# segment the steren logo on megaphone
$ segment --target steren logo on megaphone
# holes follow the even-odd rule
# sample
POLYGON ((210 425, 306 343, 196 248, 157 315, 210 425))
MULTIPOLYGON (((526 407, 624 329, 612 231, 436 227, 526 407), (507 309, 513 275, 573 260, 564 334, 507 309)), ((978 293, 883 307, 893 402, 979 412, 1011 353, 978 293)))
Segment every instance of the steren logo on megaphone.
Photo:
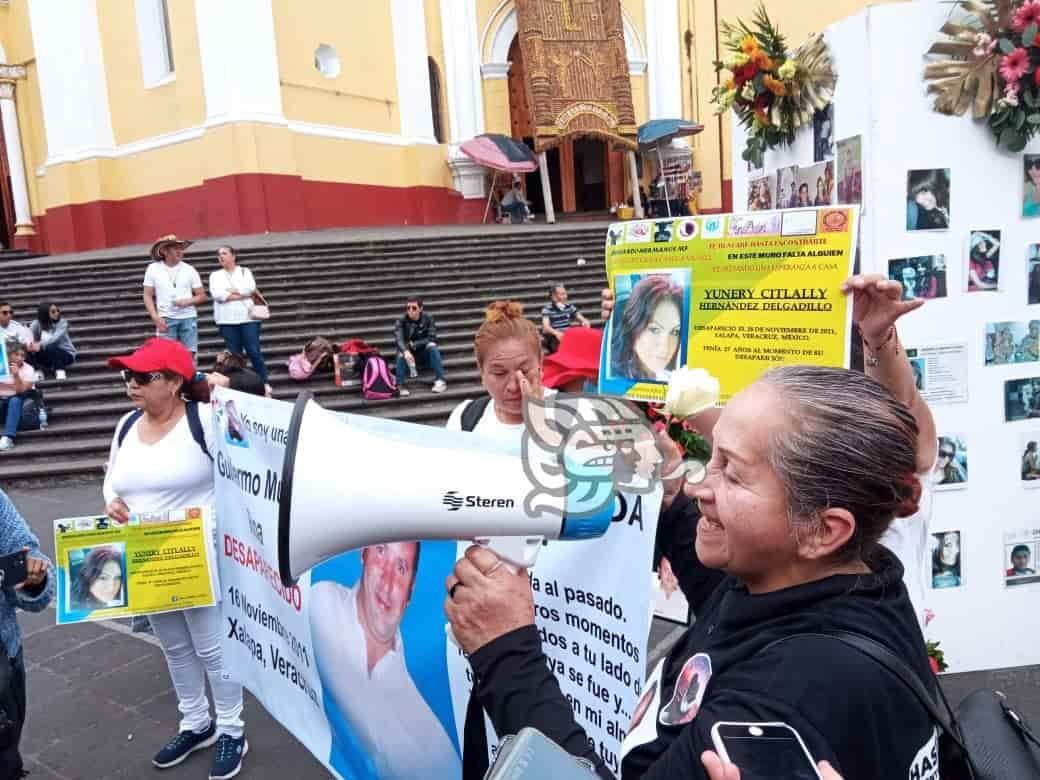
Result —
POLYGON ((464 506, 474 508, 513 508, 515 504, 514 500, 509 498, 490 498, 473 495, 460 496, 457 491, 447 491, 443 497, 442 502, 446 507, 448 511, 458 511, 464 506))

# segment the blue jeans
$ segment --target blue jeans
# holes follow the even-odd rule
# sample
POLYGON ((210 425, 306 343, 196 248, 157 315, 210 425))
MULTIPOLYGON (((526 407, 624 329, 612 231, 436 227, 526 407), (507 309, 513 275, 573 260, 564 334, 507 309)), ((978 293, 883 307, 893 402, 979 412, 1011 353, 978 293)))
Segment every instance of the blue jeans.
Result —
POLYGON ((236 354, 247 353, 256 372, 265 385, 268 381, 268 375, 260 344, 261 321, 251 321, 243 324, 227 324, 217 325, 228 350, 236 354))
MULTIPOLYGON (((424 347, 413 351, 417 369, 429 366, 433 368, 436 380, 444 380, 444 373, 442 359, 439 349, 435 344, 429 344, 424 347)), ((402 353, 398 353, 396 360, 395 373, 398 387, 402 387, 408 374, 408 365, 402 353)))
POLYGON ((52 343, 36 353, 29 353, 25 361, 38 370, 55 374, 57 370, 64 370, 74 363, 75 357, 52 343))
POLYGON ((23 396, 19 395, 15 395, 7 398, 0 399, 0 417, 4 417, 5 421, 4 435, 12 439, 16 437, 21 417, 23 405, 23 396))
POLYGON ((198 337, 197 318, 191 317, 192 318, 177 319, 164 318, 164 322, 168 327, 167 333, 157 333, 158 336, 171 339, 180 342, 193 353, 196 353, 198 348, 198 337))

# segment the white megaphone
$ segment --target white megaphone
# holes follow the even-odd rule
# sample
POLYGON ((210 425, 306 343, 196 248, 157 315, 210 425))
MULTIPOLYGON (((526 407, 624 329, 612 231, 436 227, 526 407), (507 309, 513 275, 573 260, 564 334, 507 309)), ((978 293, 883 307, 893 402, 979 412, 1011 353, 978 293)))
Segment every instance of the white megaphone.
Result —
POLYGON ((301 393, 294 406, 285 449, 279 505, 278 561, 281 580, 288 587, 317 563, 346 551, 380 543, 431 539, 470 540, 490 546, 501 558, 518 569, 533 566, 543 539, 587 539, 602 536, 612 523, 613 503, 592 514, 566 518, 563 496, 558 510, 529 514, 523 501, 532 488, 519 454, 496 450, 473 434, 431 437, 429 426, 386 420, 384 436, 351 425, 348 417, 321 408, 308 393, 301 393))

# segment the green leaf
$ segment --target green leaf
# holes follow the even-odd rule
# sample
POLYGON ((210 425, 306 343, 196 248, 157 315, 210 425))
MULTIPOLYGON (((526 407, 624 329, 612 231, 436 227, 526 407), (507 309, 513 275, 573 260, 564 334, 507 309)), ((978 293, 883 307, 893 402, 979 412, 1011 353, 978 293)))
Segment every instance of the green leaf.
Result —
POLYGON ((999 38, 999 47, 1001 51, 1005 54, 1010 54, 1015 48, 1014 44, 1007 38, 999 38))
POLYGON ((989 121, 990 126, 995 130, 997 130, 1006 123, 1011 113, 1008 109, 1003 109, 990 116, 989 121))
POLYGON ((1040 125, 1040 113, 1030 114, 1027 118, 1027 122, 1032 125, 1040 125))
POLYGON ((1000 135, 998 143, 1012 152, 1018 152, 1023 150, 1027 141, 1026 135, 1010 127, 1004 129, 1000 135))
POLYGON ((1022 39, 1023 46, 1028 47, 1026 48, 1033 46, 1038 32, 1038 27, 1036 23, 1031 23, 1023 30, 1022 39))
POLYGON ((1014 115, 1014 126, 1017 131, 1022 131, 1026 121, 1026 113, 1021 110, 1017 110, 1014 115))
POLYGON ((1033 90, 1027 89, 1022 92, 1022 97, 1027 106, 1031 108, 1037 108, 1037 101, 1033 90))

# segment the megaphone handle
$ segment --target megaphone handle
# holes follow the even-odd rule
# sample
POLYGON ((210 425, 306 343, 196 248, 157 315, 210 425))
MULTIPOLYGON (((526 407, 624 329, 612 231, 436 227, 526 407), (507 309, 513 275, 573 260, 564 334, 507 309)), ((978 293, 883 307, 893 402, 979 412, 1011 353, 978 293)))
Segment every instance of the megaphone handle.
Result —
MULTIPOLYGON (((522 537, 509 536, 505 537, 479 537, 474 539, 474 543, 492 550, 500 559, 505 568, 515 575, 522 569, 527 569, 534 565, 543 542, 543 537, 522 537)), ((446 635, 451 643, 461 650, 461 646, 457 640, 450 624, 445 624, 446 635)))

